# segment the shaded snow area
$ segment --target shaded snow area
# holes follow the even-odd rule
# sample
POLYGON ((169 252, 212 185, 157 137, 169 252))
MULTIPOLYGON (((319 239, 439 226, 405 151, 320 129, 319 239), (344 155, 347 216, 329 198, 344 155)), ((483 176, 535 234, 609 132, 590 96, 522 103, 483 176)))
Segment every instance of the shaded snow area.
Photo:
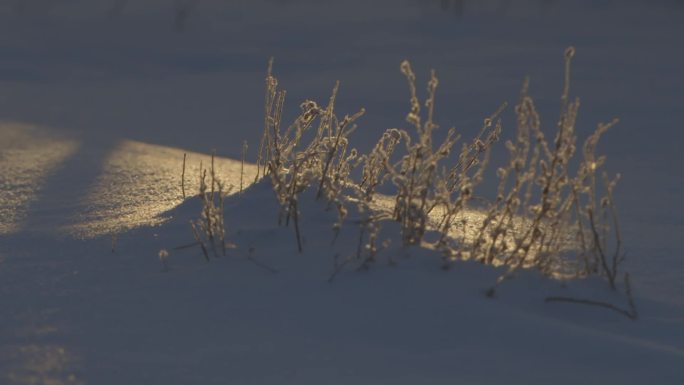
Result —
POLYGON ((503 271, 476 263, 460 262, 442 271, 439 254, 416 247, 404 249, 395 224, 386 222, 380 236, 393 241, 366 270, 358 271, 356 263, 350 263, 329 281, 335 268, 335 255, 354 255, 359 241, 358 214, 351 212, 332 246, 335 213, 308 191, 300 199, 303 252, 298 254, 294 229, 278 225, 279 208, 269 181, 264 180, 225 202, 227 241, 234 245, 225 256, 211 257, 207 263, 199 246, 182 247, 195 242, 188 221, 199 218, 200 202, 195 197, 163 215, 172 218, 158 227, 145 227, 120 234, 113 246, 108 237, 85 241, 51 239, 28 234, 5 239, 1 272, 3 308, 0 326, 2 383, 17 384, 488 384, 514 383, 529 384, 679 384, 684 378, 684 308, 636 295, 640 318, 635 322, 612 310, 580 304, 543 302, 548 295, 587 298, 626 306, 624 295, 611 292, 603 280, 593 279, 563 283, 547 279, 532 271, 522 271, 500 285, 492 299, 484 295, 503 271), (164 264, 159 260, 160 250, 169 252, 164 264))

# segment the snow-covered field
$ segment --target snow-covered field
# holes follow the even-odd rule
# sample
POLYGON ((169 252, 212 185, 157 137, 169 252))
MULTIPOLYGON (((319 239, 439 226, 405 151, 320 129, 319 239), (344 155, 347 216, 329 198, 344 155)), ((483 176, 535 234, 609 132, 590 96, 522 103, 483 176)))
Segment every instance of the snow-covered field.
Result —
MULTIPOLYGON (((0 286, 0 384, 684 384, 684 248, 679 240, 684 230, 681 113, 684 59, 680 51, 684 7, 677 1, 578 1, 571 4, 542 1, 471 1, 341 2, 323 5, 319 2, 121 1, 28 1, 0 2, 0 286), (396 229, 388 223, 382 231, 394 241, 369 270, 344 269, 329 282, 337 255, 353 254, 359 238, 353 212, 332 246, 334 214, 317 201, 302 198, 303 253, 299 253, 292 227, 277 226, 278 206, 268 182, 253 184, 255 154, 263 118, 263 77, 267 57, 276 56, 276 72, 289 92, 285 110, 291 114, 307 96, 324 102, 335 79, 342 80, 338 110, 350 113, 364 105, 368 112, 354 136, 358 147, 366 151, 385 128, 403 125, 408 96, 397 63, 410 56, 422 80, 432 65, 440 76, 437 121, 471 131, 503 100, 515 101, 522 77, 531 75, 533 93, 547 122, 555 120, 562 76, 561 51, 571 43, 577 47, 572 93, 582 98, 579 133, 582 138, 598 123, 619 115, 622 122, 601 141, 601 152, 608 155, 608 170, 624 175, 616 192, 625 245, 639 316, 636 322, 608 309, 578 304, 544 302, 549 295, 585 298, 626 306, 626 298, 597 278, 561 283, 524 270, 502 284, 491 299, 484 294, 503 272, 477 263, 462 262, 445 271, 437 254, 418 248, 401 248, 396 229), (217 175, 238 192, 243 138, 250 144, 243 176, 244 192, 226 198, 226 237, 236 247, 207 263, 199 247, 177 248, 194 242, 188 221, 197 218, 200 208, 197 198, 183 199, 180 182, 183 154, 187 153, 187 195, 196 194, 199 160, 208 165, 212 148, 217 150, 217 175), (169 252, 163 265, 160 250, 169 252)), ((514 126, 514 114, 504 115, 504 129, 514 126)))

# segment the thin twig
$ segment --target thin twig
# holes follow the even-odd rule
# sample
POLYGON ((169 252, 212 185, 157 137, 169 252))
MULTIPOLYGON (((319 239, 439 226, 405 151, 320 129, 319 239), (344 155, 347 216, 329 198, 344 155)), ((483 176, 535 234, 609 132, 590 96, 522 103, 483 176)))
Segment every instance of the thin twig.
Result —
POLYGON ((594 239, 594 246, 596 251, 599 255, 601 264, 608 279, 610 287, 614 290, 616 289, 615 283, 615 279, 616 271, 611 270, 608 265, 607 258, 601 246, 601 238, 596 227, 593 210, 589 209, 587 212, 589 217, 589 222, 590 226, 594 239))
POLYGON ((612 310, 625 316, 632 320, 636 320, 637 316, 636 312, 623 309, 612 304, 605 302, 591 300, 560 296, 554 296, 545 298, 545 302, 562 302, 588 305, 606 308, 612 310))
POLYGON ((339 257, 339 253, 334 256, 334 268, 332 273, 327 281, 328 283, 332 283, 332 282, 336 276, 340 273, 351 259, 352 258, 346 258, 343 262, 338 264, 337 262, 339 257))
POLYGON ((180 250, 190 248, 198 245, 200 243, 196 241, 191 243, 179 246, 173 248, 173 250, 180 250))
POLYGON ((113 234, 111 240, 111 251, 112 253, 116 253, 117 239, 118 239, 117 234, 113 234))
POLYGON ((296 198, 291 198, 290 211, 291 212, 293 217, 296 236, 298 248, 298 250, 301 254, 303 250, 301 237, 299 225, 299 218, 296 198))
POLYGON ((630 309, 631 314, 633 314, 635 320, 638 316, 638 313, 636 307, 633 295, 631 289, 630 278, 629 273, 625 273, 624 277, 625 287, 625 291, 627 296, 628 302, 630 309))
POLYGON ((246 152, 248 147, 247 145, 247 141, 243 141, 242 156, 241 162, 240 183, 240 187, 239 194, 242 195, 243 187, 244 167, 246 152))
POLYGON ((269 272, 274 274, 279 272, 280 271, 276 269, 259 261, 251 256, 248 256, 246 259, 251 262, 255 264, 256 266, 260 267, 269 272))
POLYGON ((184 183, 185 179, 186 159, 187 155, 188 154, 184 153, 183 160, 182 173, 181 182, 182 196, 184 200, 186 198, 185 189, 184 183))
POLYGON ((246 257, 247 260, 253 263, 257 266, 266 270, 274 274, 279 272, 279 270, 272 267, 259 261, 253 257, 254 248, 250 247, 248 251, 248 253, 246 257))
POLYGON ((191 221, 191 226, 193 233, 194 236, 197 242, 201 247, 202 251, 207 262, 210 260, 206 247, 204 243, 201 239, 197 230, 196 227, 195 223, 191 221))

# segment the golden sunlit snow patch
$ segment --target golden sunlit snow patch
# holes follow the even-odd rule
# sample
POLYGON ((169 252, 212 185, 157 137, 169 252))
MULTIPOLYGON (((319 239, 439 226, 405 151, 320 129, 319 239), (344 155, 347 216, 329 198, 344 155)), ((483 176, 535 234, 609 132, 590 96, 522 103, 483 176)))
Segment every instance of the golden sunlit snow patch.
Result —
POLYGON ((57 326, 50 323, 41 322, 40 319, 58 311, 54 309, 42 309, 37 312, 32 312, 21 316, 21 326, 10 332, 11 337, 6 344, 0 345, 0 384, 33 385, 43 384, 60 385, 79 385, 85 383, 80 378, 82 359, 68 347, 52 341, 62 332, 57 326))
MULTIPOLYGON (((483 224, 487 217, 487 211, 483 209, 471 208, 463 208, 451 221, 452 225, 448 234, 450 239, 461 244, 459 256, 452 256, 452 260, 472 260, 471 252, 472 246, 481 236, 483 224)), ((531 219, 516 215, 512 220, 504 240, 508 245, 509 249, 513 249, 515 245, 529 227, 529 223, 531 219)), ((553 265, 548 267, 550 276, 557 279, 567 279, 577 277, 574 259, 556 258, 553 265)), ((391 218, 396 201, 394 196, 375 194, 371 207, 375 211, 384 213, 387 218, 391 218)), ((444 216, 444 207, 436 206, 430 213, 427 226, 430 231, 438 231, 442 228, 444 216)), ((561 237, 561 242, 560 252, 571 254, 578 252, 580 246, 571 233, 561 237)), ((535 258, 542 256, 542 252, 537 246, 530 249, 529 261, 519 267, 526 268, 535 267, 535 258)), ((506 266, 504 256, 498 257, 491 261, 492 266, 506 266)), ((421 246, 430 249, 435 249, 433 244, 422 241, 421 246)), ((550 225, 542 223, 540 229, 545 230, 550 229, 550 225)), ((484 237, 485 242, 490 238, 484 237)))
MULTIPOLYGON (((157 225, 167 220, 161 214, 175 207, 183 202, 181 183, 183 168, 184 150, 134 141, 123 141, 114 150, 105 162, 104 169, 86 198, 87 212, 80 214, 67 231, 77 237, 88 238, 120 232, 144 225, 157 225)), ((242 165, 240 161, 225 158, 215 157, 214 162, 215 172, 218 179, 224 183, 226 192, 231 194, 240 191, 242 165)), ((187 152, 184 189, 187 198, 198 194, 200 161, 205 169, 211 168, 211 155, 187 152)), ((256 165, 244 163, 243 188, 253 182, 256 172, 256 165)))
POLYGON ((0 123, 0 136, 4 139, 0 143, 0 234, 17 233, 22 227, 22 223, 26 216, 28 207, 36 198, 47 176, 54 171, 78 150, 79 142, 70 139, 55 137, 44 129, 30 125, 18 123, 0 123))
POLYGON ((0 348, 0 358, 6 365, 4 372, 0 377, 3 384, 29 385, 78 385, 85 383, 77 377, 77 369, 80 364, 78 357, 62 346, 55 344, 26 344, 22 345, 8 344, 0 348))

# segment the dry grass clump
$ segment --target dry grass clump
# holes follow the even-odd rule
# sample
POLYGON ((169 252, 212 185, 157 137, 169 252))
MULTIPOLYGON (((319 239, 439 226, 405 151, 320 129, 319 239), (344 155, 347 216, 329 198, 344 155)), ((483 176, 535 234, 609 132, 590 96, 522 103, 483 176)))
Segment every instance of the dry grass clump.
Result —
POLYGON ((491 145, 498 140, 502 125, 498 117, 507 104, 504 104, 485 120, 479 134, 468 144, 464 144, 453 166, 447 167, 444 163, 448 162, 453 147, 460 138, 454 127, 449 130, 443 142, 433 149, 433 130, 438 128, 433 119, 436 92, 438 81, 433 69, 427 88, 428 96, 424 103, 427 110, 427 118, 421 125, 421 105, 416 94, 415 76, 408 61, 401 63, 401 71, 406 76, 409 85, 411 109, 405 120, 415 127, 418 138, 413 144, 407 131, 400 130, 401 137, 405 139, 406 153, 398 164, 385 163, 385 172, 389 174, 397 192, 394 217, 401 225, 403 245, 421 244, 434 209, 438 206, 442 208, 442 219, 436 227, 441 231, 442 235, 435 246, 442 248, 453 224, 452 220, 465 209, 468 200, 472 197, 474 187, 480 182, 487 163, 491 145))
POLYGON ((210 258, 209 251, 216 257, 220 255, 226 256, 226 249, 224 211, 224 198, 226 194, 223 183, 216 177, 214 165, 214 156, 212 153, 211 166, 209 170, 209 184, 207 184, 207 170, 200 163, 199 190, 199 198, 202 204, 200 219, 190 222, 194 238, 201 248, 204 256, 208 262, 210 258))
POLYGON ((347 213, 341 197, 342 189, 347 185, 352 167, 351 163, 357 156, 356 149, 349 149, 348 137, 356 128, 355 121, 364 113, 363 109, 352 115, 346 115, 341 121, 334 112, 334 106, 340 82, 335 83, 327 107, 321 108, 315 101, 307 100, 300 104, 301 112, 294 121, 286 129, 282 130, 282 113, 286 92, 278 89, 278 81, 272 74, 272 59, 269 63, 266 81, 265 113, 264 130, 258 156, 258 166, 263 165, 262 174, 270 176, 274 191, 281 207, 280 222, 288 226, 291 218, 293 220, 299 252, 303 251, 299 223, 298 195, 312 184, 317 186, 316 199, 323 197, 337 208, 339 215, 339 221, 334 227, 338 230, 347 213), (302 145, 302 139, 318 122, 309 144, 302 145))
MULTIPOLYGON (((576 51, 571 47, 565 51, 565 80, 561 98, 561 110, 554 137, 547 137, 529 90, 529 81, 525 80, 515 111, 517 126, 514 138, 504 142, 510 156, 508 162, 497 169, 499 184, 495 200, 486 204, 481 219, 475 223, 465 212, 475 196, 475 187, 484 179, 490 152, 502 134, 502 114, 507 105, 503 104, 484 120, 477 134, 454 153, 453 148, 461 137, 455 128, 449 129, 441 143, 433 144, 433 133, 439 126, 433 121, 438 79, 433 69, 427 84, 427 96, 421 104, 416 85, 416 76, 407 60, 399 67, 409 83, 410 110, 406 117, 414 132, 399 128, 387 129, 368 154, 359 154, 349 146, 349 136, 356 128, 355 122, 365 110, 339 119, 333 111, 340 83, 335 84, 326 107, 308 99, 300 104, 301 113, 283 130, 283 110, 286 92, 279 89, 270 60, 267 72, 263 134, 258 153, 258 175, 269 177, 280 207, 279 224, 293 223, 299 252, 303 250, 300 223, 299 196, 308 188, 315 188, 315 199, 324 201, 337 210, 339 220, 332 226, 336 234, 346 220, 349 205, 354 205, 360 216, 357 255, 336 260, 333 276, 352 261, 359 268, 367 268, 388 240, 380 241, 379 236, 382 221, 393 220, 399 224, 401 241, 405 247, 422 246, 441 251, 444 269, 459 260, 472 259, 486 264, 509 267, 503 278, 520 268, 535 268, 547 275, 567 278, 600 274, 615 290, 622 260, 621 240, 613 193, 617 179, 598 173, 606 158, 595 154, 599 139, 617 120, 599 126, 581 148, 582 158, 573 163, 577 150, 576 121, 580 101, 569 97, 571 59, 576 51), (394 187, 393 206, 389 216, 373 208, 377 190, 388 183, 394 187), (360 167, 361 181, 354 181, 351 175, 353 167, 360 167), (463 231, 467 227, 476 229, 472 235, 463 231)), ((225 248, 223 221, 222 185, 215 180, 212 166, 210 187, 205 183, 206 169, 202 174, 200 194, 203 204, 202 220, 193 223, 193 229, 206 257, 210 247, 216 255, 215 242, 225 248)))
MULTIPOLYGON (((388 180, 392 183, 396 193, 391 217, 400 224, 401 239, 404 246, 420 245, 445 249, 446 240, 453 235, 450 231, 454 218, 465 209, 467 201, 471 198, 473 187, 481 180, 490 147, 497 140, 501 130, 501 122, 491 125, 506 105, 501 106, 493 115, 486 119, 477 137, 469 144, 464 144, 454 165, 447 166, 453 147, 460 138, 455 128, 450 128, 440 145, 433 145, 433 131, 438 128, 433 118, 438 80, 433 69, 427 87, 427 97, 422 104, 417 94, 416 77, 408 61, 403 61, 399 67, 407 79, 410 93, 410 111, 405 119, 415 130, 414 136, 406 129, 394 128, 386 130, 370 153, 359 158, 363 166, 362 181, 356 185, 362 202, 372 202, 376 190, 388 180), (436 244, 426 244, 423 237, 430 228, 439 229, 441 234, 436 244), (435 223, 436 216, 433 210, 439 206, 444 214, 439 223, 435 223), (421 113, 421 106, 425 107, 427 116, 424 122, 421 113), (397 163, 391 160, 399 156, 397 163)), ((369 234, 367 247, 370 258, 378 250, 375 246, 379 226, 371 215, 368 220, 363 222, 364 230, 369 234)))
POLYGON ((615 288, 619 264, 622 259, 620 247, 621 242, 612 192, 618 179, 609 180, 607 174, 603 173, 604 187, 598 186, 596 174, 606 159, 595 155, 596 144, 603 133, 617 123, 616 119, 606 124, 599 124, 597 129, 584 143, 583 156, 574 174, 569 171, 576 148, 575 125, 580 99, 569 100, 570 63, 575 51, 572 47, 566 50, 565 84, 561 98, 561 112, 553 142, 545 137, 533 100, 528 93, 528 82, 525 81, 516 110, 517 132, 515 139, 505 142, 510 155, 509 163, 496 170, 500 181, 496 200, 490 205, 477 237, 469 248, 470 256, 488 264, 505 264, 513 270, 522 267, 535 267, 548 275, 583 276, 599 273, 607 279, 611 287, 615 288), (612 237, 615 249, 611 256, 607 251, 612 237))

